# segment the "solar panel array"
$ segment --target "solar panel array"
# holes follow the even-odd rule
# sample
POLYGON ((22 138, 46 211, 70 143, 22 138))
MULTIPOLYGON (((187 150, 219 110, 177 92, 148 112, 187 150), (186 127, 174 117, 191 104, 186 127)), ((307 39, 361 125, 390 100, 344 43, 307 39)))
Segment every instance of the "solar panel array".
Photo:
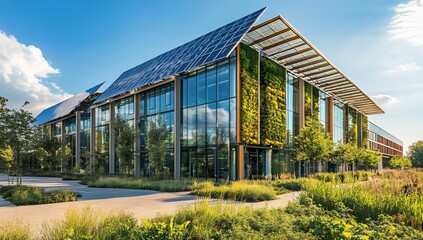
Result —
POLYGON ((61 102, 42 111, 35 119, 33 126, 38 126, 43 124, 65 116, 69 114, 83 101, 88 97, 95 93, 105 82, 97 85, 68 99, 61 102))
POLYGON ((200 37, 154 58, 131 69, 125 72, 113 83, 96 99, 95 103, 101 102, 113 97, 150 84, 153 84, 174 75, 199 66, 227 57, 253 25, 266 8, 257 11, 224 26, 200 37))

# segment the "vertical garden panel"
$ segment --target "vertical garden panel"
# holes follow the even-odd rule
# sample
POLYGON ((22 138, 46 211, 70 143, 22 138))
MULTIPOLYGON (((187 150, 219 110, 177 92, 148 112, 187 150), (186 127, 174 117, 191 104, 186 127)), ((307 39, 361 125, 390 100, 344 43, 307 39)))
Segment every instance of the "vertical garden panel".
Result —
POLYGON ((367 116, 363 115, 362 116, 362 147, 366 149, 368 148, 368 133, 369 135, 368 128, 368 120, 367 116))
POLYGON ((281 66, 267 58, 261 58, 260 67, 260 140, 263 145, 281 147, 285 146, 286 138, 286 83, 286 70, 281 66))
POLYGON ((259 56, 257 51, 241 43, 240 55, 241 83, 241 105, 240 109, 241 113, 241 142, 245 144, 259 144, 259 137, 258 133, 259 121, 258 94, 259 83, 258 76, 258 60, 259 56))

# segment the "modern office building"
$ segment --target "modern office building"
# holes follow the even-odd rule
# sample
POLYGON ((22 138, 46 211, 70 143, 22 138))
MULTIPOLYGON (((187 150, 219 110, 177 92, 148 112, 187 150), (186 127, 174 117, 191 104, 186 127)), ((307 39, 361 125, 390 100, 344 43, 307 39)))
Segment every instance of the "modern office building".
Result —
POLYGON ((368 147, 369 149, 381 152, 383 155, 383 166, 389 166, 389 162, 390 158, 397 155, 402 156, 403 154, 403 142, 399 139, 388 132, 384 130, 380 127, 369 121, 368 129, 369 133, 368 138, 368 147))
POLYGON ((90 139, 90 107, 93 102, 99 95, 98 89, 104 84, 102 83, 89 89, 44 110, 36 116, 33 126, 38 128, 40 130, 39 134, 46 134, 52 138, 56 138, 64 146, 68 146, 71 151, 71 161, 67 161, 67 166, 63 166, 63 162, 57 166, 57 170, 68 169, 72 169, 76 166, 80 166, 84 167, 89 163, 90 139), (86 160, 81 162, 81 159, 86 160))
MULTIPOLYGON (((295 137, 304 125, 307 117, 318 119, 335 142, 339 141, 353 143, 360 147, 368 147, 369 130, 375 129, 367 119, 367 115, 384 113, 382 109, 282 17, 278 16, 256 24, 265 9, 261 9, 126 71, 101 94, 95 100, 91 107, 90 143, 91 159, 95 171, 103 171, 110 174, 121 174, 123 160, 117 157, 113 129, 117 115, 134 126, 137 136, 134 144, 133 175, 147 175, 151 172, 146 147, 147 130, 159 117, 165 121, 168 129, 171 133, 167 142, 166 171, 176 179, 191 177, 218 179, 264 178, 270 175, 294 172, 296 167, 292 160, 295 147, 295 137)), ((370 147, 375 141, 369 140, 370 147)))

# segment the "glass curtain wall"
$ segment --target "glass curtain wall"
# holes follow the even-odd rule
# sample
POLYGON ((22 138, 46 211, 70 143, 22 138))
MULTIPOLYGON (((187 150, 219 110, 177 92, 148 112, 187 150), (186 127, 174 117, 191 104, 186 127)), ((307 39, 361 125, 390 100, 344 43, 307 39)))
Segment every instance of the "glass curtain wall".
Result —
MULTIPOLYGON (((125 98, 115 101, 115 119, 120 118, 128 123, 129 127, 134 128, 134 95, 129 97, 125 98)), ((119 155, 118 155, 116 150, 115 151, 115 161, 114 172, 118 174, 124 174, 128 175, 133 173, 134 158, 128 159, 120 159, 119 155)), ((118 147, 115 135, 115 149, 120 148, 118 147)))
POLYGON ((288 73, 288 78, 286 90, 287 122, 287 139, 286 143, 288 148, 294 148, 294 143, 295 137, 299 132, 299 102, 298 87, 299 83, 298 79, 288 73))
POLYGON ((225 179, 229 178, 234 179, 235 159, 230 160, 230 158, 235 158, 234 150, 230 145, 235 143, 236 121, 236 55, 233 53, 230 58, 212 65, 202 68, 190 74, 181 77, 182 89, 182 107, 181 146, 182 150, 181 159, 181 177, 191 177, 225 179))
POLYGON ((329 130, 328 111, 327 100, 329 97, 329 95, 321 91, 319 93, 319 118, 320 122, 324 127, 325 131, 328 132, 329 130))
POLYGON ((101 174, 109 173, 109 132, 110 110, 109 105, 105 105, 99 107, 95 109, 96 113, 95 118, 96 122, 95 123, 96 128, 95 133, 95 154, 96 158, 94 164, 94 171, 101 174))
POLYGON ((344 142, 344 104, 337 100, 334 101, 333 110, 333 125, 334 123, 333 130, 333 140, 335 143, 338 142, 344 142))
POLYGON ((81 169, 87 169, 87 168, 89 164, 90 152, 90 114, 89 109, 85 112, 81 113, 81 120, 80 126, 81 124, 80 141, 81 159, 80 163, 81 169))
POLYGON ((174 158, 173 153, 174 145, 174 141, 173 137, 174 133, 174 83, 165 85, 140 93, 140 140, 141 150, 140 154, 141 158, 141 175, 150 175, 154 173, 154 169, 149 167, 149 161, 147 153, 147 133, 150 124, 155 124, 160 117, 164 121, 165 121, 167 129, 170 133, 167 142, 167 148, 165 166, 165 173, 170 177, 172 177, 174 172, 174 158))
POLYGON ((72 171, 75 166, 76 140, 76 118, 74 117, 70 117, 72 118, 69 118, 64 121, 65 137, 65 143, 64 141, 65 147, 65 154, 66 152, 65 159, 65 167, 66 171, 72 171), (70 151, 68 156, 68 151, 70 151))

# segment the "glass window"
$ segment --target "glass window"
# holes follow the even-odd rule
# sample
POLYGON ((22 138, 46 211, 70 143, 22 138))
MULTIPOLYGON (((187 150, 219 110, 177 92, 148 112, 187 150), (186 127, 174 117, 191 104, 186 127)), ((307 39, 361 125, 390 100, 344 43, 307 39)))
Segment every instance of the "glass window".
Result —
POLYGON ((206 108, 207 114, 206 112, 207 116, 207 144, 210 145, 215 145, 216 143, 216 103, 212 103, 207 105, 207 110, 206 108))
POLYGON ((197 145, 200 146, 205 146, 206 144, 206 106, 204 105, 202 105, 197 107, 197 145))
POLYGON ((236 95, 236 83, 237 77, 236 69, 237 71, 236 64, 236 58, 231 58, 230 62, 230 97, 235 97, 236 95))
POLYGON ((200 105, 205 103, 206 101, 206 78, 205 71, 204 69, 200 71, 199 70, 197 77, 197 104, 200 105))
POLYGON ((206 80, 207 90, 207 102, 211 102, 216 101, 216 68, 213 66, 207 68, 207 76, 206 80))
POLYGON ((218 94, 218 100, 226 99, 229 98, 230 87, 229 82, 229 68, 228 64, 226 64, 219 66, 217 69, 217 74, 218 90, 217 88, 218 94))
POLYGON ((195 106, 196 104, 197 97, 196 92, 197 88, 196 83, 196 75, 193 75, 188 77, 188 107, 195 106))

